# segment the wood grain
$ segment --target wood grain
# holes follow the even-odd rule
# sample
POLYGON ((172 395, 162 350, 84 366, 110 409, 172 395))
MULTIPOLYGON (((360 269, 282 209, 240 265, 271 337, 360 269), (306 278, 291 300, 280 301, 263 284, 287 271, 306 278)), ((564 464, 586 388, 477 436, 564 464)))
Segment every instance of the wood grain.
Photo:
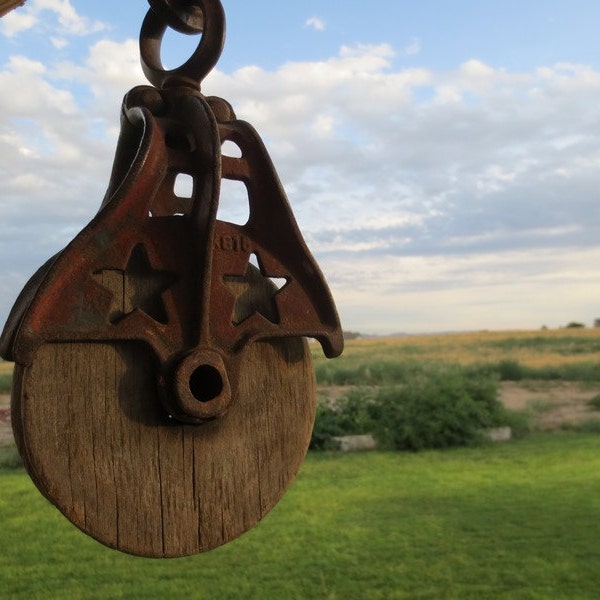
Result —
POLYGON ((0 0, 0 17, 4 16, 8 13, 16 8, 21 6, 25 4, 25 0, 0 0))
MULTIPOLYGON (((19 448, 32 479, 43 494, 81 530, 110 547, 133 554, 150 557, 178 557, 206 551, 230 541, 257 524, 278 501, 296 475, 307 450, 315 413, 315 381, 307 341, 294 338, 252 343, 244 348, 238 390, 226 415, 201 425, 186 425, 171 418, 160 403, 155 380, 156 368, 151 350, 142 343, 55 343, 39 346, 31 367, 16 367, 12 403, 13 424, 19 448)), ((114 277, 115 295, 128 288, 114 277)), ((121 310, 128 311, 127 299, 123 297, 121 310)))
POLYGON ((238 393, 228 413, 216 421, 200 425, 183 425, 169 418, 156 395, 152 357, 143 345, 132 344, 47 344, 40 348, 33 366, 23 370, 22 390, 12 407, 20 409, 20 422, 16 428, 29 471, 39 489, 77 526, 106 545, 129 553, 154 557, 175 557, 206 551, 231 540, 257 524, 276 503, 293 479, 306 453, 315 413, 314 379, 306 342, 296 339, 251 344, 245 352, 238 393))

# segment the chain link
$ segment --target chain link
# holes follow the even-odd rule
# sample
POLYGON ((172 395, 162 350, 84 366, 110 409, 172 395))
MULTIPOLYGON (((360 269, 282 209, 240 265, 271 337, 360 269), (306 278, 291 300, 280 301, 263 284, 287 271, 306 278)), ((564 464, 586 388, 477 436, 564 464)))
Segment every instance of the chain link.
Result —
POLYGON ((191 35, 195 34, 202 33, 204 28, 204 15, 201 8, 200 3, 183 0, 148 0, 151 8, 167 22, 168 26, 180 33, 191 35))
POLYGON ((156 87, 160 89, 171 86, 181 85, 198 88, 204 78, 215 66, 221 54, 225 39, 225 14, 220 0, 149 0, 151 7, 146 16, 140 34, 140 49, 142 68, 149 81, 156 87), (186 63, 173 70, 166 70, 162 64, 160 52, 163 37, 167 27, 186 34, 202 34, 198 47, 186 63))

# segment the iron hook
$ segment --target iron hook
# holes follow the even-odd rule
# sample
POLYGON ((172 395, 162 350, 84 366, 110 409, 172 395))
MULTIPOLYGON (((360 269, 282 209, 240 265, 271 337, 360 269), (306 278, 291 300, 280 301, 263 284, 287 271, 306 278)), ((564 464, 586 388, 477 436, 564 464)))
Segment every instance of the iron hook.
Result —
POLYGON ((168 24, 173 29, 178 32, 190 35, 202 33, 204 28, 204 16, 199 6, 192 5, 184 0, 148 0, 152 9, 160 15, 168 24))
POLYGON ((140 34, 140 52, 142 69, 148 80, 159 89, 177 85, 191 86, 199 89, 201 82, 217 63, 223 49, 225 38, 225 14, 220 0, 194 0, 183 9, 180 0, 151 0, 151 7, 144 20, 140 34), (162 63, 160 52, 163 37, 168 26, 184 33, 198 33, 200 21, 202 25, 202 36, 198 46, 190 58, 181 66, 171 70, 166 70, 162 63), (163 6, 158 11, 154 8, 159 5, 163 6))

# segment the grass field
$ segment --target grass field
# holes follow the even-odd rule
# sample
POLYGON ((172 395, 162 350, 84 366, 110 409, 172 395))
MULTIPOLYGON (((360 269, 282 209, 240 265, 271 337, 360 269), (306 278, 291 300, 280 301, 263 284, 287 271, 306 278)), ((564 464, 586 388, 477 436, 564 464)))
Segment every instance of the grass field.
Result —
MULTIPOLYGON (((507 360, 531 369, 580 367, 593 373, 600 381, 600 329, 565 329, 554 330, 522 331, 486 331, 466 333, 363 339, 348 341, 342 356, 333 361, 325 359, 317 342, 312 344, 315 367, 323 385, 327 385, 330 374, 346 370, 367 371, 377 364, 398 364, 416 362, 445 362, 465 365, 488 364, 495 365, 507 360)), ((12 363, 0 362, 0 393, 9 391, 12 363)))
MULTIPOLYGON (((14 463, 14 448, 0 448, 0 598, 15 599, 230 599, 496 599, 597 599, 600 593, 600 434, 564 432, 531 435, 511 443, 440 452, 340 454, 310 453, 295 484, 260 526, 224 547, 202 556, 168 561, 154 561, 132 557, 108 550, 76 530, 38 494, 24 471, 7 467, 14 463)), ((343 358, 327 363, 315 345, 315 361, 321 388, 326 390, 349 378, 353 384, 389 385, 402 375, 402 365, 442 362, 470 365, 514 363, 538 373, 555 374, 561 382, 543 381, 545 388, 563 390, 573 374, 592 395, 600 392, 599 364, 600 330, 560 330, 556 331, 496 332, 349 341, 343 358)), ((0 377, 10 381, 11 364, 0 364, 0 377)))
POLYGON ((77 531, 35 491, 27 476, 20 471, 0 473, 1 550, 0 557, 1 596, 8 599, 180 599, 351 599, 446 598, 569 599, 598 598, 600 582, 600 436, 577 434, 533 436, 515 443, 474 449, 414 454, 372 453, 356 455, 310 454, 295 485, 262 524, 238 540, 205 555, 168 561, 155 561, 131 557, 107 549, 77 531))
POLYGON ((324 358, 318 346, 313 346, 313 355, 318 381, 322 386, 341 385, 386 385, 398 382, 410 366, 441 362, 474 367, 489 367, 504 379, 517 379, 521 378, 590 381, 600 382, 600 329, 560 329, 556 330, 461 333, 457 334, 410 336, 390 338, 359 339, 348 342, 342 356, 334 361, 329 361, 324 358))

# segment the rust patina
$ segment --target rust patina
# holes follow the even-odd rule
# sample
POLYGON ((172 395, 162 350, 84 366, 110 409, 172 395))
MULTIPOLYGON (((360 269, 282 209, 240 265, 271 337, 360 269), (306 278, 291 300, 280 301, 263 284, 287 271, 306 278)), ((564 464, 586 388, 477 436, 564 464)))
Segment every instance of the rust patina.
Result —
POLYGON ((24 289, 10 315, 0 343, 1 356, 25 366, 30 365, 37 349, 44 343, 134 340, 150 345, 157 362, 157 384, 164 406, 175 419, 193 423, 217 417, 225 413, 236 390, 240 351, 245 345, 258 339, 308 336, 319 340, 328 358, 340 355, 344 342, 335 306, 323 276, 305 244, 267 150, 253 126, 237 118, 230 104, 221 98, 203 96, 200 83, 217 63, 225 40, 225 15, 219 0, 197 0, 193 2, 150 0, 151 7, 141 28, 140 47, 142 67, 152 86, 135 87, 124 98, 121 117, 122 128, 108 189, 97 216, 71 243, 39 270, 24 289), (197 49, 185 64, 173 70, 164 69, 160 57, 162 38, 168 26, 186 34, 203 32, 197 49), (248 194, 249 218, 243 225, 217 219, 222 179, 242 181, 248 194), (131 289, 127 306, 116 307, 113 293, 115 276, 131 289), (178 193, 176 181, 183 174, 193 183, 189 194, 178 193), (225 141, 237 145, 236 157, 221 153, 225 141), (253 299, 249 291, 258 288, 264 292, 253 299))

